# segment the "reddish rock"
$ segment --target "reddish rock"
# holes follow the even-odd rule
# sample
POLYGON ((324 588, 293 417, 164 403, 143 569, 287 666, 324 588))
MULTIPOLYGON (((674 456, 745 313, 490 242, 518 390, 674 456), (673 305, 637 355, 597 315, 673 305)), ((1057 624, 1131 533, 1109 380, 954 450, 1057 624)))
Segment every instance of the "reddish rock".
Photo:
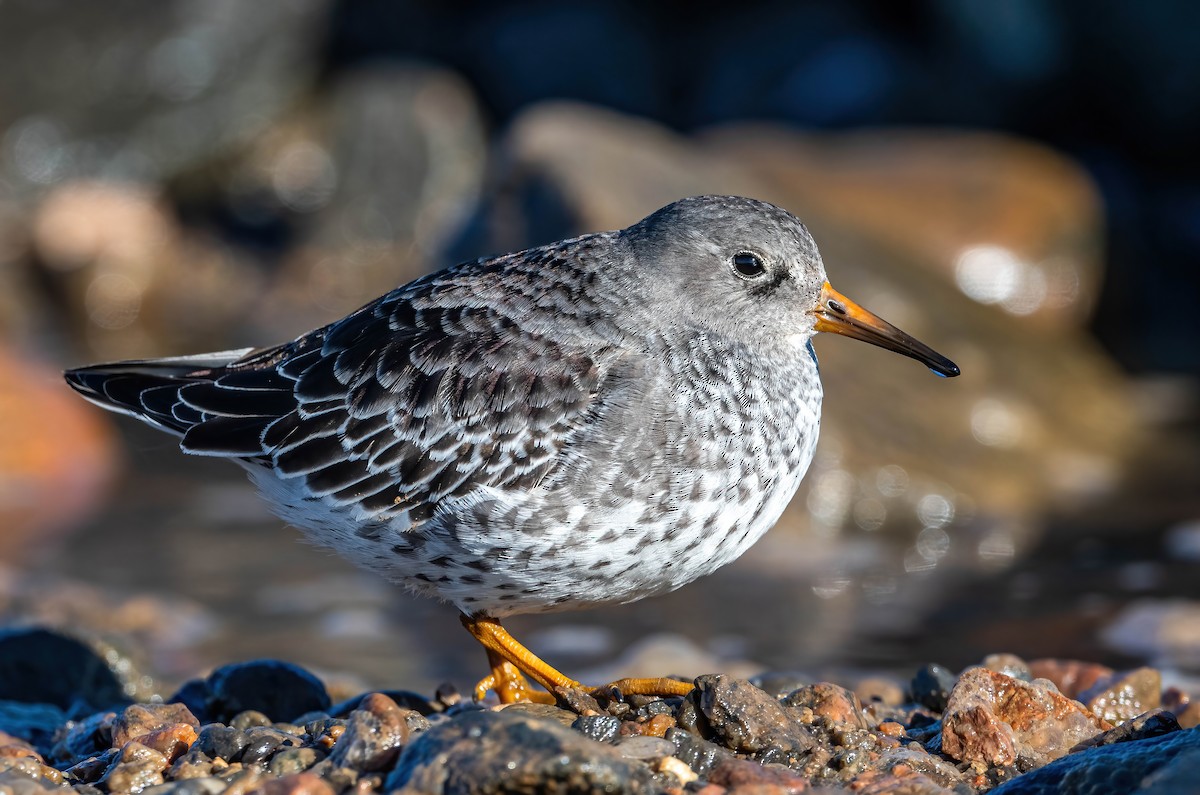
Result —
POLYGON ((169 765, 166 755, 135 741, 125 743, 113 764, 100 780, 111 793, 136 793, 149 787, 164 783, 164 772, 169 765))
POLYGON ((111 428, 104 418, 64 387, 59 370, 49 364, 15 352, 0 344, 0 483, 5 484, 0 493, 0 560, 12 562, 25 558, 31 550, 46 543, 95 508, 116 472, 117 450, 111 428))
POLYGON ((943 787, 924 775, 910 771, 902 771, 898 774, 874 770, 856 777, 850 788, 858 795, 953 795, 953 790, 943 787))
POLYGON ((1002 766, 1013 765, 1020 756, 1037 767, 1067 753, 1071 747, 1112 727, 1080 704, 1035 683, 1027 683, 983 668, 973 668, 963 673, 951 694, 943 719, 942 750, 953 759, 1002 766))
POLYGON ((1113 669, 1094 663, 1082 661, 1051 658, 1032 660, 1029 664, 1031 676, 1035 678, 1043 678, 1053 682, 1062 694, 1069 698, 1075 698, 1083 691, 1089 688, 1102 678, 1110 676, 1114 673, 1113 669))
POLYGON ((904 726, 894 721, 884 721, 876 728, 879 732, 887 736, 894 737, 902 737, 905 733, 904 726))
POLYGON ((813 715, 823 717, 837 724, 844 724, 859 728, 871 728, 863 713, 863 707, 856 694, 849 689, 827 682, 821 682, 798 689, 784 698, 782 702, 790 711, 810 709, 813 715))
POLYGON ((264 795, 335 795, 333 788, 325 781, 317 775, 309 772, 302 772, 264 781, 256 790, 264 795))
POLYGON ((29 778, 43 789, 53 789, 64 783, 63 774, 58 770, 42 763, 39 759, 31 757, 0 757, 0 789, 8 793, 19 793, 25 791, 20 787, 14 785, 9 773, 29 778))
POLYGON ((1103 719, 1115 724, 1129 720, 1161 705, 1162 678, 1159 671, 1148 666, 1131 671, 1115 673, 1099 680, 1089 688, 1079 694, 1078 699, 1094 713, 1103 719))
POLYGON ((163 754, 169 761, 173 762, 185 753, 197 738, 197 730, 187 723, 174 723, 152 731, 138 737, 137 741, 163 754))
POLYGON ((170 745, 171 738, 185 741, 189 746, 195 739, 201 724, 184 704, 135 704, 130 706, 117 718, 112 727, 113 747, 122 747, 134 740, 155 748, 143 739, 162 730, 169 730, 155 737, 155 742, 170 745), (190 736, 186 729, 191 729, 190 736))
POLYGON ((0 758, 32 758, 40 762, 44 762, 42 756, 26 741, 0 730, 0 758))
POLYGON ((643 734, 656 737, 663 737, 668 730, 676 726, 675 720, 671 715, 663 714, 655 715, 643 725, 642 730, 643 734))
POLYGON ((803 793, 812 789, 809 780, 785 768, 773 765, 767 766, 743 759, 732 758, 721 761, 709 774, 708 783, 726 787, 732 792, 760 792, 803 793), (748 789, 752 787, 764 789, 748 789))
POLYGON ((1197 727, 1200 723, 1200 702, 1191 702, 1173 712, 1182 729, 1189 729, 1197 727))
POLYGON ((330 762, 339 767, 347 767, 363 771, 379 771, 390 767, 410 737, 409 720, 414 711, 398 706, 391 698, 380 693, 371 693, 360 701, 359 708, 351 712, 345 730, 336 741, 330 753, 330 762))

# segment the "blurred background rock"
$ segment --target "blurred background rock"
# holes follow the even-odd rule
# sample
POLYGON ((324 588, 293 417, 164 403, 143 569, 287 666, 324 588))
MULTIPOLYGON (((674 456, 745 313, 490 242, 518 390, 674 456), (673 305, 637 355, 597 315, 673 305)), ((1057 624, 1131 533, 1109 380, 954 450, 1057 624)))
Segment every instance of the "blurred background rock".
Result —
POLYGON ((170 438, 90 409, 56 379, 59 368, 95 360, 173 354, 277 342, 334 319, 414 276, 459 260, 625 225, 681 195, 730 191, 787 206, 810 224, 837 288, 956 359, 965 375, 943 384, 898 358, 843 340, 818 340, 828 398, 819 457, 780 526, 737 564, 676 594, 623 608, 513 622, 535 649, 571 670, 702 673, 712 668, 902 669, 930 660, 959 666, 996 651, 1162 665, 1182 680, 1200 671, 1200 640, 1185 628, 1200 608, 1194 572, 1200 553, 1200 270, 1200 51, 1191 40, 1200 12, 1192 3, 1120 4, 813 2, 728 5, 516 2, 506 4, 299 0, 76 4, 7 0, 0 4, 0 551, 0 608, 7 623, 50 622, 124 645, 162 690, 212 664, 275 655, 373 684, 428 689, 441 680, 473 681, 483 662, 447 607, 410 599, 325 552, 305 548, 262 507, 235 467, 179 455, 170 438))

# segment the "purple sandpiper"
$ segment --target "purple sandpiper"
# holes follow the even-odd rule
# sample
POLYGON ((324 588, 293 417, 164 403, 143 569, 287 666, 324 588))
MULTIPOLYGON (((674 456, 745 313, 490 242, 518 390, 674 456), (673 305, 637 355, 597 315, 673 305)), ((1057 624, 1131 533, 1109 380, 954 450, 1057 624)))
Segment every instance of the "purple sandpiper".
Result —
MULTIPOLYGON (((957 365, 832 289, 814 240, 799 219, 772 204, 740 197, 703 196, 676 201, 624 230, 591 234, 528 250, 456 265, 401 286, 336 322, 274 347, 98 365, 67 371, 67 382, 91 401, 175 434, 186 453, 232 459, 242 465, 277 513, 309 537, 410 590, 457 606, 464 625, 486 647, 492 672, 475 687, 478 699, 493 688, 503 702, 548 698, 527 687, 526 675, 548 690, 581 686, 522 647, 499 623, 507 616, 626 602, 671 591, 736 559, 775 523, 796 490, 815 453, 823 391, 811 339, 818 331, 842 334, 912 357, 942 376, 958 375, 957 365)), ((627 693, 682 694, 692 685, 668 679, 630 679, 615 684, 627 693)))

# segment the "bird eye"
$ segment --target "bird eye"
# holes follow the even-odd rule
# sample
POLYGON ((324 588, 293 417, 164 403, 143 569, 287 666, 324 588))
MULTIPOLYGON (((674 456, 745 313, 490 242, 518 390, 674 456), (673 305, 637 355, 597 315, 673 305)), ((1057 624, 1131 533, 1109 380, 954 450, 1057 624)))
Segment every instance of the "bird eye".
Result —
POLYGON ((754 253, 746 252, 742 252, 735 255, 732 260, 732 266, 736 273, 743 278, 752 279, 760 277, 766 273, 766 267, 760 257, 754 253))

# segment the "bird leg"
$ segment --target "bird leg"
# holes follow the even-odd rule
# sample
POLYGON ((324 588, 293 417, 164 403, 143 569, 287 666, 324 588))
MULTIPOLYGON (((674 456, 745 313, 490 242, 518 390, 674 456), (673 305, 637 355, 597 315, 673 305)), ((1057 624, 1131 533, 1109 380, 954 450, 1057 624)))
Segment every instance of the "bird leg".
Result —
MULTIPOLYGON (((533 701, 540 703, 555 703, 552 694, 556 688, 572 688, 588 690, 579 682, 564 675, 532 653, 503 628, 497 619, 484 616, 468 616, 464 614, 460 616, 463 626, 486 648, 492 673, 478 682, 474 691, 476 701, 484 699, 488 690, 494 690, 502 703, 533 701), (526 674, 549 692, 545 693, 530 690, 526 674)), ((686 696, 694 688, 694 684, 665 678, 627 678, 589 691, 594 695, 606 695, 615 689, 626 695, 686 696)))
POLYGON ((583 688, 580 683, 564 675, 540 659, 511 636, 496 619, 483 616, 468 616, 463 614, 460 618, 464 626, 487 650, 493 673, 476 684, 475 699, 480 701, 489 689, 496 691, 502 703, 512 703, 518 701, 538 701, 544 703, 554 703, 554 698, 550 694, 558 687, 583 688), (544 694, 531 691, 523 674, 527 675, 549 692, 544 694))

